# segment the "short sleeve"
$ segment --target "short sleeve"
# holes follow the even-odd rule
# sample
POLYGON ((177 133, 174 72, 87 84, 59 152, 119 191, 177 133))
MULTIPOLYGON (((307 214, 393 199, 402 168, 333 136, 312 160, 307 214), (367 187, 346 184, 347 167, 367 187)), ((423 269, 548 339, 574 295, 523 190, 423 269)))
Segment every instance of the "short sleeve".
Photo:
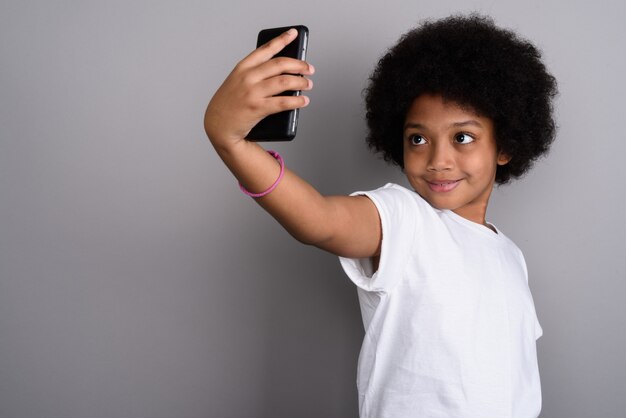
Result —
POLYGON ((419 208, 411 191, 400 186, 391 183, 373 191, 351 193, 354 195, 363 195, 368 197, 375 205, 378 211, 381 223, 382 235, 381 252, 378 270, 373 272, 371 259, 362 259, 339 257, 342 267, 349 278, 361 289, 371 292, 389 292, 402 277, 409 258, 414 239, 416 226, 416 218, 419 214, 419 208))

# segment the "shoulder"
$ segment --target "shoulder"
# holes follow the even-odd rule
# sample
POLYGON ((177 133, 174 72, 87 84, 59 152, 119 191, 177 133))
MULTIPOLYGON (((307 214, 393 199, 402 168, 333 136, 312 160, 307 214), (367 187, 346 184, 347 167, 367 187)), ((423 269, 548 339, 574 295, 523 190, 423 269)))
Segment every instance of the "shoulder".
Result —
POLYGON ((381 187, 370 191, 360 191, 352 193, 352 195, 364 195, 370 198, 376 205, 379 209, 384 206, 389 209, 401 210, 405 209, 414 210, 416 205, 430 207, 426 201, 416 192, 405 187, 394 183, 388 183, 381 187))
POLYGON ((497 233, 501 240, 503 244, 510 252, 523 259, 523 254, 521 250, 511 238, 510 238, 503 232, 498 228, 496 226, 497 233))
POLYGON ((441 211, 434 208, 416 192, 405 187, 394 183, 388 183, 383 186, 374 190, 362 192, 356 192, 351 195, 363 195, 368 197, 374 204, 378 212, 383 229, 387 229, 388 237, 392 231, 400 229, 406 232, 411 231, 420 230, 424 232, 440 224, 439 215, 441 211))
POLYGON ((383 186, 369 191, 358 191, 351 194, 354 195, 362 195, 360 194, 378 196, 382 198, 392 199, 396 199, 409 198, 413 192, 403 186, 393 183, 388 183, 383 186))
POLYGON ((524 273, 527 277, 528 272, 524 255, 521 249, 517 246, 515 242, 506 235, 498 228, 498 235, 500 236, 500 240, 505 256, 507 256, 511 262, 515 263, 524 273))

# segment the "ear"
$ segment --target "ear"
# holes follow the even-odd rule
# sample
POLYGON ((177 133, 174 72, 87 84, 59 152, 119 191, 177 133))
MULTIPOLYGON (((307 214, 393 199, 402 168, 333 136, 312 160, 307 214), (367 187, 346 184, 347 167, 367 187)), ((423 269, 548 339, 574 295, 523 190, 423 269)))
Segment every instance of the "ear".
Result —
POLYGON ((502 151, 501 150, 498 154, 497 159, 497 165, 505 165, 510 162, 510 160, 513 158, 506 153, 502 151))

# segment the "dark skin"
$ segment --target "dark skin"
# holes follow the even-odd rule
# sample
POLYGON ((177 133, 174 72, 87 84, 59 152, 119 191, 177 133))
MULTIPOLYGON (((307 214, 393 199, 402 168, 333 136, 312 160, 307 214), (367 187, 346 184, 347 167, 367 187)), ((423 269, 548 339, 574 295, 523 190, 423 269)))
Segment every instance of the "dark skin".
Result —
MULTIPOLYGON (((450 209, 472 221, 483 224, 497 164, 509 162, 507 157, 497 152, 490 121, 473 114, 468 114, 455 104, 443 103, 439 96, 419 96, 407 113, 405 136, 405 174, 416 191, 433 206, 442 209, 450 209), (458 128, 462 128, 467 137, 460 140, 458 128), (450 190, 446 184, 451 181, 457 184, 450 190)), ((246 135, 256 123, 269 114, 308 106, 308 96, 276 96, 284 90, 310 91, 314 86, 308 78, 315 71, 311 65, 303 61, 287 58, 271 58, 297 36, 296 31, 288 31, 254 51, 237 64, 210 101, 205 116, 205 131, 216 151, 233 174, 249 191, 257 193, 267 189, 278 178, 279 164, 256 143, 245 140, 246 135), (287 75, 299 74, 305 77, 287 75)), ((355 258, 371 258, 376 270, 379 264, 382 239, 382 229, 377 209, 371 200, 364 196, 324 196, 290 170, 286 169, 283 179, 271 193, 255 200, 293 236, 301 242, 316 246, 336 255, 355 258)))
MULTIPOLYGON (((257 122, 269 114, 308 106, 309 100, 307 96, 275 96, 285 90, 310 91, 314 85, 307 77, 313 74, 314 68, 306 62, 288 58, 271 58, 295 38, 298 32, 288 31, 254 51, 237 64, 210 101, 205 114, 205 131, 216 151, 233 174, 249 191, 257 193, 267 189, 278 177, 280 165, 256 143, 245 140, 246 135, 257 122), (299 74, 303 77, 287 74, 299 74)), ((255 200, 292 235, 301 242, 315 246, 340 256, 364 258, 379 255, 382 236, 379 217, 375 205, 365 196, 324 196, 290 170, 286 169, 282 180, 270 194, 255 200)))
POLYGON ((423 94, 414 100, 406 115, 404 133, 404 172, 414 190, 435 208, 452 210, 457 214, 473 222, 492 228, 485 220, 488 203, 494 185, 497 166, 509 163, 511 157, 499 151, 495 139, 493 122, 489 118, 478 115, 436 94, 423 94))

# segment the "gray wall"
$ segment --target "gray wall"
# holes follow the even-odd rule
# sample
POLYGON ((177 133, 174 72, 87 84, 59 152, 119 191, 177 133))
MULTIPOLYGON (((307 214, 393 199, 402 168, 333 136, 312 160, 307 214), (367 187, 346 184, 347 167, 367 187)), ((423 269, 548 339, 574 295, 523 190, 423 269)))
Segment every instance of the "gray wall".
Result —
POLYGON ((621 417, 626 406, 624 311, 625 167, 624 113, 625 105, 624 3, 616 0, 592 6, 589 1, 461 1, 445 0, 365 2, 356 0, 282 1, 3 1, 0 5, 0 338, 0 417, 354 417, 357 413, 355 378, 357 358, 363 333, 355 290, 343 275, 335 257, 296 243, 248 198, 242 195, 206 140, 201 123, 207 101, 234 64, 252 48, 259 28, 304 23, 311 28, 310 60, 317 68, 311 106, 303 112, 298 138, 293 143, 275 145, 290 166, 325 193, 343 193, 402 180, 402 175, 369 154, 363 143, 364 128, 361 95, 367 75, 382 51, 423 17, 441 17, 456 11, 480 10, 539 44, 560 84, 558 111, 560 133, 550 156, 522 181, 496 190, 489 217, 524 249, 529 267, 531 288, 544 334, 538 343, 545 418, 621 417))

